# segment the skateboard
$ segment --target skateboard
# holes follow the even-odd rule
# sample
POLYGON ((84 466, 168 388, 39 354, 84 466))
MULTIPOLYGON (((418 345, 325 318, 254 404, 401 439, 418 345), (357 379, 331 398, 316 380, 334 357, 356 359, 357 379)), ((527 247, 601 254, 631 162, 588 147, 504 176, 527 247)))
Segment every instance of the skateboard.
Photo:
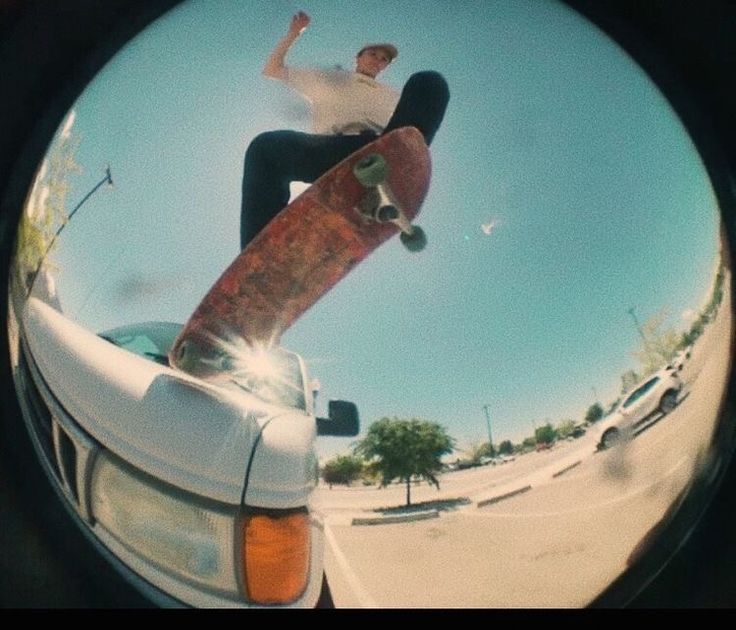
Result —
POLYGON ((329 170, 279 213, 245 248, 214 284, 194 311, 172 346, 169 356, 171 366, 205 379, 236 370, 239 356, 277 346, 283 333, 306 311, 380 245, 397 233, 408 251, 420 251, 426 243, 426 234, 412 223, 428 191, 431 172, 429 151, 420 132, 410 126, 391 132, 368 144, 329 170))

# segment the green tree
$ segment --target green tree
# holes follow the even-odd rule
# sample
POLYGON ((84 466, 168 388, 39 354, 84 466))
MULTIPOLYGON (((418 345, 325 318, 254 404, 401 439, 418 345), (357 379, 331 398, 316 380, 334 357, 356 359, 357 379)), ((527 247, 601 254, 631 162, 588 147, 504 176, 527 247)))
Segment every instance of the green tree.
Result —
POLYGON ((69 115, 65 121, 63 128, 55 137, 37 176, 24 208, 18 228, 16 243, 16 265, 17 277, 25 293, 28 288, 27 284, 46 254, 55 233, 67 221, 68 213, 66 202, 70 186, 71 175, 82 172, 75 158, 81 139, 72 131, 73 115, 69 115))
POLYGON ((322 472, 322 476, 325 482, 331 486, 335 484, 350 485, 352 481, 358 478, 363 470, 363 461, 359 458, 353 455, 340 455, 327 462, 324 467, 322 472))
POLYGON ((713 280, 710 298, 691 327, 689 331, 683 333, 679 349, 683 349, 688 346, 693 344, 703 332, 706 325, 714 319, 719 307, 722 302, 724 294, 724 289, 725 271, 723 261, 721 258, 713 280))
POLYGON ((549 422, 544 425, 539 427, 535 430, 535 439, 537 444, 550 444, 555 441, 556 435, 556 431, 549 422))
POLYGON ((639 348, 631 353, 638 359, 642 367, 643 377, 653 373, 662 367, 674 357, 678 350, 682 337, 674 329, 660 330, 668 316, 667 310, 663 309, 646 320, 640 327, 641 339, 639 348))
POLYGON ((619 397, 611 403, 610 404, 604 415, 608 415, 612 413, 618 406, 623 398, 619 397))
POLYGON ((575 422, 571 419, 563 419, 557 427, 556 431, 559 438, 564 439, 572 435, 575 429, 575 422))
POLYGON ((715 315, 721 302, 723 297, 724 271, 723 263, 721 260, 715 277, 711 297, 702 314, 707 321, 711 321, 715 315))
POLYGON ((698 331, 695 331, 694 326, 691 329, 683 333, 680 343, 680 347, 683 348, 687 347, 693 344, 698 338, 702 332, 702 330, 698 331))
POLYGON ((723 299, 724 291, 723 287, 725 276, 723 261, 721 260, 715 275, 712 288, 711 295, 708 302, 705 306, 688 331, 682 333, 677 349, 680 350, 692 345, 702 334, 707 324, 714 318, 723 299))
POLYGON ((596 402, 587 409, 585 416, 585 422, 590 423, 596 422, 602 418, 604 414, 604 410, 600 404, 596 402))
POLYGON ((708 321, 707 317, 702 313, 693 323, 688 331, 683 334, 679 347, 684 348, 693 344, 702 334, 708 321))
POLYGON ((533 450, 537 443, 536 437, 528 437, 523 440, 522 444, 522 448, 525 450, 533 450))
POLYGON ((682 333, 678 346, 678 350, 683 349, 693 344, 702 334, 706 325, 714 318, 722 301, 724 293, 723 287, 725 276, 723 262, 721 259, 713 282, 713 286, 710 299, 688 331, 682 333))
POLYGON ((483 457, 492 457, 494 453, 490 443, 486 442, 479 444, 472 444, 467 452, 469 459, 473 464, 477 465, 483 457))
POLYGON ((507 455, 511 455, 514 451, 514 447, 513 443, 509 440, 504 440, 499 444, 498 451, 500 454, 507 455))
POLYGON ((632 390, 640 382, 641 378, 634 370, 629 370, 621 375, 621 394, 626 394, 632 390))
POLYGON ((383 418, 371 425, 365 438, 358 443, 354 450, 355 454, 366 459, 372 469, 379 472, 381 477, 381 486, 385 487, 395 479, 402 481, 406 484, 406 504, 411 506, 411 494, 410 485, 412 477, 417 476, 425 479, 439 489, 439 484, 436 475, 442 470, 441 457, 453 451, 454 441, 447 433, 444 427, 436 423, 415 419, 383 418))

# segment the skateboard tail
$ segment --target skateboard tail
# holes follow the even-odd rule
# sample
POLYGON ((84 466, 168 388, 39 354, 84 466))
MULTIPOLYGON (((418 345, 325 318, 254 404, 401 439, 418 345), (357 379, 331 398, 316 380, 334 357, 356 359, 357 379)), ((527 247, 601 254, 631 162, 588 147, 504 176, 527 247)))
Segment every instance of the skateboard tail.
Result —
MULTIPOLYGON (((241 271, 238 260, 232 264, 238 268, 224 274, 220 282, 211 289, 176 340, 169 355, 170 364, 190 373, 203 376, 217 371, 218 362, 235 351, 243 352, 245 348, 270 348, 279 344, 282 334, 365 257, 365 245, 351 223, 339 215, 325 215, 319 208, 308 205, 304 210, 301 221, 314 228, 295 233, 293 222, 278 217, 270 232, 274 247, 287 249, 298 238, 299 247, 309 253, 290 267, 290 273, 274 273, 269 258, 252 256, 247 269, 241 271), (239 313, 244 325, 239 328, 227 327, 230 313, 239 313), (271 313, 271 318, 258 317, 257 313, 271 313), (243 286, 252 289, 244 294, 243 286), (199 360, 206 363, 202 366, 198 365, 199 360)), ((254 251, 261 250, 254 240, 254 251)))
MULTIPOLYGON (((171 365, 200 378, 211 378, 222 372, 231 372, 238 369, 238 364, 247 363, 250 356, 270 350, 280 345, 281 335, 305 313, 300 301, 286 299, 279 309, 279 304, 260 304, 275 314, 271 322, 253 319, 246 336, 240 331, 225 328, 215 312, 201 312, 197 320, 192 320, 192 330, 184 329, 175 341, 169 354, 169 361, 171 365)), ((302 282, 292 284, 287 296, 306 296, 313 303, 317 303, 324 293, 319 287, 331 287, 338 283, 344 275, 329 267, 318 267, 307 274, 302 282)), ((342 259, 341 268, 349 271, 363 260, 346 249, 339 254, 342 259)), ((339 255, 332 253, 331 260, 339 255)))

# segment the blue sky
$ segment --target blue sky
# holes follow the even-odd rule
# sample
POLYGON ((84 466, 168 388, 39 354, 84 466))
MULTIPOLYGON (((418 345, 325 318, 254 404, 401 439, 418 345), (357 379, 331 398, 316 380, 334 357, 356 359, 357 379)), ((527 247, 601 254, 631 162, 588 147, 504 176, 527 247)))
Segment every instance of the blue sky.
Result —
MULTIPOLYGON (((641 322, 666 307, 671 327, 686 328, 683 312, 697 310, 707 295, 717 254, 717 205, 703 166, 684 129, 656 87, 618 47, 567 7, 551 1, 240 2, 205 0, 183 4, 141 34, 109 63, 74 105, 74 131, 82 138, 77 158, 84 172, 71 178, 70 205, 84 196, 110 163, 116 187, 96 192, 64 230, 55 254, 62 305, 69 316, 97 331, 136 321, 163 320, 183 322, 237 252, 242 160, 249 141, 261 131, 279 128, 309 129, 307 105, 280 84, 261 77, 261 66, 299 8, 311 13, 313 23, 289 54, 288 64, 351 67, 354 55, 366 42, 391 41, 399 47, 399 57, 381 79, 399 89, 412 72, 432 68, 446 75, 452 95, 448 113, 432 147, 433 180, 419 220, 430 240, 422 254, 408 254, 396 240, 381 247, 284 335, 283 345, 303 355, 322 384, 321 400, 340 398, 356 401, 365 427, 383 415, 420 417, 443 423, 461 446, 488 439, 482 405, 490 405, 494 440, 520 439, 546 420, 580 419, 597 394, 604 404, 617 397, 621 373, 636 366, 637 332, 627 311, 633 305, 641 322), (496 228, 487 236, 479 226, 492 220, 496 228)), ((322 439, 323 452, 347 451, 349 440, 322 439)))

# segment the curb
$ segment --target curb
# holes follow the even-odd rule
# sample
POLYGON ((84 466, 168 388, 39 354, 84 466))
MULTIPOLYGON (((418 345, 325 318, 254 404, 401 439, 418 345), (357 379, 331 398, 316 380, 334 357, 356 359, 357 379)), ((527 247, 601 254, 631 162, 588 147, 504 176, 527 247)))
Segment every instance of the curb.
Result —
POLYGON ((582 463, 582 459, 577 461, 567 466, 556 472, 551 476, 554 478, 556 478, 560 476, 573 469, 582 463))
POLYGON ((526 492, 532 489, 532 485, 527 485, 517 489, 494 497, 477 502, 476 507, 480 508, 489 505, 494 504, 503 500, 526 492))
POLYGON ((432 511, 419 512, 412 514, 389 516, 367 517, 356 517, 352 519, 352 525, 374 525, 398 523, 402 523, 421 520, 425 520, 439 517, 439 510, 430 510, 432 511))

